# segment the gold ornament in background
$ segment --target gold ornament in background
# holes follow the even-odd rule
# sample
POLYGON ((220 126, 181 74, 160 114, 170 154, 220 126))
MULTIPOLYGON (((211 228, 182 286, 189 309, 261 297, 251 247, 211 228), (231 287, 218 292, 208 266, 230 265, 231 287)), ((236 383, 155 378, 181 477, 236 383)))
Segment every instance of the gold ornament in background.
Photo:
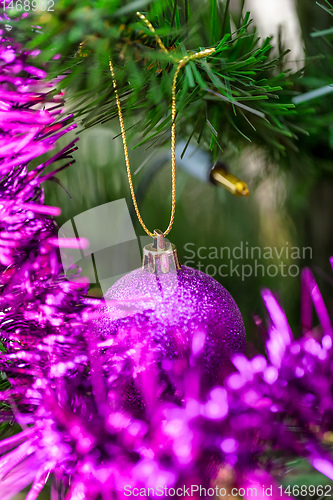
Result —
POLYGON ((227 171, 226 167, 222 162, 217 162, 213 168, 210 174, 210 178, 213 183, 221 185, 235 196, 242 196, 247 197, 250 193, 249 189, 246 183, 227 171))

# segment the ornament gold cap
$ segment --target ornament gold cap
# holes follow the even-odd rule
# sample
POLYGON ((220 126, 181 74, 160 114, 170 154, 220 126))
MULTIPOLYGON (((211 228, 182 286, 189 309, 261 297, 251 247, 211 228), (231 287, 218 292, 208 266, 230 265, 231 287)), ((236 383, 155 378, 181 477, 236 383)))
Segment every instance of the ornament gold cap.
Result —
POLYGON ((175 245, 165 239, 163 232, 155 228, 153 235, 154 239, 153 243, 146 245, 143 250, 143 263, 142 268, 145 269, 152 273, 156 273, 161 272, 165 274, 171 271, 180 269, 180 266, 177 251, 175 245))

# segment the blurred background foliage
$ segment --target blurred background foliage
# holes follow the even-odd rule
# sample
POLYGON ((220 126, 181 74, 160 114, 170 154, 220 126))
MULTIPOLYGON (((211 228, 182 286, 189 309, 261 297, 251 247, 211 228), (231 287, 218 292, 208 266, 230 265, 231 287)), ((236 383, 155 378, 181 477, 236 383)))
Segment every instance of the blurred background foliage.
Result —
MULTIPOLYGON (((331 5, 325 0, 322 7, 312 0, 290 1, 297 13, 298 33, 294 33, 295 40, 285 38, 283 24, 272 39, 262 38, 254 26, 260 22, 246 11, 251 1, 143 0, 128 1, 112 0, 56 0, 53 12, 38 12, 26 18, 12 27, 11 32, 29 47, 41 49, 38 59, 40 65, 47 63, 52 76, 61 76, 58 86, 68 94, 68 111, 73 113, 80 138, 78 151, 74 154, 75 164, 58 176, 68 193, 54 182, 46 184, 46 203, 63 208, 59 224, 95 206, 126 197, 138 235, 143 234, 132 209, 111 79, 108 70, 108 57, 110 53, 115 65, 130 147, 130 153, 134 182, 144 220, 149 228, 164 228, 168 224, 171 202, 171 173, 168 161, 153 173, 150 167, 156 157, 169 149, 171 118, 171 84, 175 63, 185 53, 212 46, 218 47, 213 57, 190 64, 180 77, 177 89, 177 140, 191 141, 212 155, 212 166, 217 159, 226 163, 230 171, 248 183, 252 195, 245 199, 236 198, 218 186, 202 182, 178 168, 176 220, 169 238, 176 244, 182 263, 190 259, 185 245, 191 241, 195 248, 208 247, 275 247, 282 257, 262 260, 265 270, 243 280, 235 273, 226 277, 214 275, 233 295, 244 317, 249 338, 258 346, 263 342, 256 340, 257 330, 252 320, 252 314, 263 314, 260 291, 264 286, 278 292, 296 334, 299 327, 299 276, 267 276, 267 267, 272 264, 312 266, 329 306, 332 295, 332 281, 328 260, 333 251, 332 202, 333 94, 304 100, 295 106, 293 98, 332 84, 333 74, 331 34, 332 26, 331 5), (157 30, 169 52, 165 54, 158 48, 154 37, 136 16, 137 9, 145 13, 157 30), (312 258, 292 259, 285 254, 292 247, 312 247, 312 258), (286 50, 297 42, 304 50, 295 63, 286 50)), ((202 270, 210 273, 227 259, 201 259, 202 270)), ((235 259, 234 264, 253 264, 253 259, 235 259)), ((191 265, 198 267, 200 259, 195 258, 191 265)), ((16 13, 7 12, 11 19, 16 13)))

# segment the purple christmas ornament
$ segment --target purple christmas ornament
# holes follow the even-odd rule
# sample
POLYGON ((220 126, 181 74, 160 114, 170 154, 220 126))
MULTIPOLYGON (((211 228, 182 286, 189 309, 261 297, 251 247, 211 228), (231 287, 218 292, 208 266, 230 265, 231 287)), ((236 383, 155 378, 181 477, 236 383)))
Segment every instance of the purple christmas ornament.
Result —
POLYGON ((106 292, 105 299, 109 303, 103 312, 103 316, 96 324, 99 333, 104 341, 113 337, 117 347, 121 343, 123 351, 131 358, 132 374, 147 368, 147 358, 137 354, 147 348, 162 373, 162 377, 167 375, 172 364, 176 366, 180 377, 184 375, 185 360, 192 354, 201 356, 202 382, 206 389, 223 378, 223 368, 229 365, 227 361, 235 353, 244 351, 245 345, 245 329, 239 309, 230 294, 216 280, 200 271, 184 266, 171 266, 166 273, 161 271, 161 263, 157 263, 153 271, 147 264, 143 269, 136 269, 119 280, 106 292), (122 333, 125 329, 128 333, 125 343, 122 333), (143 358, 145 366, 142 365, 143 358))

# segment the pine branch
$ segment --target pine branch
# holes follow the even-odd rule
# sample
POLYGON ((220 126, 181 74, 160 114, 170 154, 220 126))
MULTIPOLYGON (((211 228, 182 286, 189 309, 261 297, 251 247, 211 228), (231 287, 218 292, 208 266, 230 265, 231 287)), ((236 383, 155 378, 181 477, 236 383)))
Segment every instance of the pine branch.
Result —
POLYGON ((65 75, 60 87, 67 87, 73 97, 72 106, 76 119, 80 119, 85 128, 108 121, 116 116, 116 107, 108 67, 108 56, 111 55, 116 68, 118 85, 127 123, 137 122, 138 126, 133 128, 134 133, 142 132, 141 144, 155 142, 161 144, 169 140, 171 121, 171 85, 176 63, 183 54, 213 46, 217 49, 214 56, 188 65, 179 80, 177 96, 177 126, 184 138, 192 137, 211 149, 216 157, 225 148, 242 148, 245 140, 265 147, 274 155, 294 146, 296 136, 291 121, 296 112, 291 102, 293 83, 298 76, 290 72, 278 73, 276 68, 282 66, 284 54, 273 58, 270 40, 260 41, 252 25, 249 14, 245 15, 239 26, 232 32, 228 4, 225 9, 215 0, 207 2, 177 0, 137 1, 126 3, 116 0, 101 0, 97 2, 77 0, 72 1, 60 0, 52 17, 42 16, 37 20, 43 29, 29 40, 28 48, 41 48, 40 62, 50 61, 58 53, 64 57, 52 61, 52 75, 65 75), (137 9, 146 9, 146 13, 170 53, 165 54, 159 48, 152 33, 136 16, 137 9), (84 45, 78 55, 78 47, 82 41, 84 45))
MULTIPOLYGON (((287 151, 289 155, 301 148, 305 154, 313 155, 316 142, 319 138, 326 156, 332 144, 329 107, 330 98, 303 103, 295 108, 292 104, 293 97, 332 83, 333 63, 331 56, 331 44, 327 37, 319 37, 315 39, 325 57, 309 61, 304 70, 297 73, 285 70, 285 51, 276 56, 270 40, 260 40, 248 14, 231 19, 227 2, 223 5, 215 0, 204 2, 197 0, 167 0, 123 2, 119 0, 59 0, 55 12, 47 13, 15 23, 12 32, 29 47, 42 49, 39 58, 41 65, 51 61, 51 76, 64 76, 59 85, 70 95, 69 105, 74 117, 85 129, 118 117, 108 65, 108 58, 111 54, 116 70, 117 81, 129 135, 135 135, 138 143, 156 147, 169 141, 171 121, 171 85, 176 61, 186 53, 213 46, 218 50, 208 59, 190 63, 182 73, 177 86, 177 138, 197 140, 202 147, 213 151, 215 158, 223 151, 223 155, 240 152, 250 142, 265 149, 275 159, 287 151), (149 29, 138 19, 136 13, 138 9, 146 13, 170 53, 162 53, 149 29), (31 24, 42 26, 31 31, 31 24), (62 58, 52 58, 61 53, 62 58)), ((323 8, 311 6, 331 19, 332 5, 328 0, 319 0, 323 8)))

